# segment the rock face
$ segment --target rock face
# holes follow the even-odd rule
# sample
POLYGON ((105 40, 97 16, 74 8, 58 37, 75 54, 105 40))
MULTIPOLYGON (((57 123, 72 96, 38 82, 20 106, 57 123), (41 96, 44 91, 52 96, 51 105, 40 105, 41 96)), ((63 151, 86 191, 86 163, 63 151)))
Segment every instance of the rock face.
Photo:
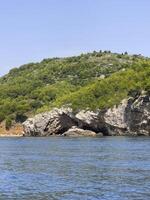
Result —
POLYGON ((88 111, 83 110, 81 111, 75 115, 75 118, 79 120, 80 120, 81 124, 81 128, 82 128, 94 131, 98 133, 99 132, 106 132, 105 128, 104 115, 105 112, 103 111, 96 111, 98 112, 88 111))
POLYGON ((134 98, 130 98, 127 100, 123 100, 121 104, 117 107, 116 106, 112 109, 107 110, 107 111, 104 116, 107 128, 109 135, 145 135, 149 136, 150 134, 150 96, 148 95, 144 95, 134 98))
POLYGON ((140 96, 136 99, 135 100, 131 98, 128 102, 128 106, 126 107, 125 114, 125 119, 128 129, 128 131, 134 134, 141 135, 145 135, 149 136, 150 134, 150 96, 146 95, 142 95, 144 96, 140 96))
POLYGON ((127 133, 127 126, 125 118, 126 107, 128 106, 128 99, 127 101, 126 99, 122 101, 120 105, 116 106, 115 105, 112 109, 108 109, 104 115, 104 119, 106 128, 107 130, 108 135, 126 135, 127 133))
POLYGON ((72 115, 72 109, 68 108, 64 108, 60 109, 55 109, 50 112, 48 112, 41 114, 36 115, 34 118, 30 118, 26 121, 23 123, 24 131, 25 136, 46 136, 58 134, 61 134, 66 131, 73 126, 75 126, 77 123, 72 115))
POLYGON ((119 105, 107 110, 94 112, 92 111, 86 111, 82 110, 76 114, 73 112, 71 108, 67 108, 55 109, 49 112, 37 115, 33 118, 29 118, 23 125, 24 129, 24 136, 45 136, 54 135, 77 136, 93 136, 99 133, 103 133, 103 135, 114 135, 112 136, 121 135, 150 135, 150 95, 140 95, 135 98, 130 98, 127 100, 123 100, 119 105))
POLYGON ((88 130, 84 130, 76 127, 73 127, 67 131, 64 133, 63 132, 63 136, 73 137, 86 136, 96 136, 96 133, 92 131, 88 130))
MULTIPOLYGON (((55 109, 49 112, 44 113, 36 115, 34 118, 30 118, 23 123, 24 131, 24 136, 44 136, 57 135, 61 135, 72 127, 75 126, 79 128, 81 133, 81 130, 83 130, 82 135, 87 134, 97 134, 94 132, 101 132, 101 130, 105 128, 103 123, 102 116, 99 112, 95 113, 91 111, 82 111, 77 114, 73 113, 73 112, 71 108, 62 108, 60 109, 55 109), (86 132, 86 134, 84 130, 88 130, 86 132), (90 132, 91 129, 91 133, 90 132)), ((81 135, 80 133, 76 131, 76 135, 81 135)), ((72 133, 70 133, 66 135, 70 135, 72 133)))

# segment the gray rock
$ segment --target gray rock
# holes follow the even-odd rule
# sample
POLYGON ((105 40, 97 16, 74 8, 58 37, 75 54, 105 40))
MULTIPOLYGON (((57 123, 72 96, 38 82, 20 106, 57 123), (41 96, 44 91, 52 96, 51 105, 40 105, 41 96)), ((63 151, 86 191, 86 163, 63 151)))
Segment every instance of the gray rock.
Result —
POLYGON ((106 130, 107 128, 108 135, 126 135, 127 131, 127 125, 125 119, 125 111, 128 104, 128 100, 124 99, 126 100, 124 100, 119 104, 121 105, 115 106, 111 109, 108 109, 106 113, 104 115, 105 126, 107 127, 106 130))
POLYGON ((77 137, 90 136, 96 136, 96 133, 92 131, 88 130, 84 130, 76 127, 72 127, 72 128, 68 130, 68 131, 63 134, 63 136, 73 137, 77 137))
POLYGON ((128 106, 126 107, 125 114, 125 118, 128 129, 128 131, 134 134, 140 135, 144 135, 149 136, 150 134, 150 96, 146 95, 142 95, 135 99, 130 98, 128 102, 128 106))
POLYGON ((95 112, 89 110, 85 111, 86 110, 81 110, 80 112, 75 115, 75 117, 79 120, 80 120, 81 127, 80 128, 91 130, 98 133, 99 132, 106 132, 105 128, 104 115, 105 111, 100 111, 98 110, 95 112))
POLYGON ((82 110, 76 114, 69 108, 53 109, 52 111, 41 114, 39 114, 34 117, 29 119, 23 123, 24 131, 24 136, 44 136, 55 135, 55 134, 59 135, 78 136, 93 136, 97 133, 103 133, 103 135, 146 135, 150 135, 150 96, 143 93, 133 98, 129 98, 128 100, 123 100, 119 105, 107 110, 103 111, 97 110, 97 112, 89 111, 82 110))
POLYGON ((118 107, 116 106, 112 109, 107 110, 107 111, 104 116, 109 136, 110 135, 135 135, 133 136, 140 135, 144 135, 149 136, 150 134, 150 96, 146 95, 139 95, 138 97, 134 98, 130 98, 127 100, 123 100, 121 103, 118 107))
POLYGON ((23 123, 24 131, 24 135, 27 136, 46 136, 58 134, 61 134, 66 131, 73 126, 75 126, 77 123, 74 118, 72 114, 72 109, 68 108, 63 108, 59 109, 55 109, 50 112, 48 112, 41 114, 36 115, 34 118, 30 118, 26 121, 23 123))
POLYGON ((105 136, 102 134, 104 133, 98 132, 100 133, 96 133, 96 136, 101 137, 105 136))

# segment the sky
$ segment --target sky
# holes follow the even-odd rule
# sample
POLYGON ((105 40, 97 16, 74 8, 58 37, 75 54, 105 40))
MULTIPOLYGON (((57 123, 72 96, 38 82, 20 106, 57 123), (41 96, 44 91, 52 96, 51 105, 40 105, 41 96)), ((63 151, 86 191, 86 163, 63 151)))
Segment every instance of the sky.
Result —
POLYGON ((55 57, 61 57, 81 54, 82 53, 91 52, 95 50, 110 50, 113 52, 123 52, 127 51, 131 54, 142 54, 146 56, 150 56, 150 0, 0 0, 0 76, 4 75, 12 68, 31 62, 38 62, 44 58, 55 57))

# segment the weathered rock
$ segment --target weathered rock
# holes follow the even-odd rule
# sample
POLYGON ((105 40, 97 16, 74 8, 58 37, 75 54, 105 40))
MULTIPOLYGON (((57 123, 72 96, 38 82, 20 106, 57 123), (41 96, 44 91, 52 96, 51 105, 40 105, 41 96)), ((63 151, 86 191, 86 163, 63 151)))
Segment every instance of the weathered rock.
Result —
POLYGON ((123 100, 119 105, 105 111, 99 111, 95 112, 91 111, 85 111, 83 110, 76 114, 72 110, 71 108, 67 108, 55 109, 50 112, 45 113, 37 115, 33 118, 28 119, 23 125, 24 127, 24 136, 46 136, 58 134, 62 135, 75 136, 80 136, 78 135, 87 136, 92 136, 98 133, 103 133, 103 135, 150 135, 150 96, 142 94, 143 95, 137 95, 133 98, 129 98, 128 100, 123 100))
POLYGON ((127 100, 123 100, 121 104, 117 107, 116 106, 112 109, 109 109, 105 114, 105 120, 107 128, 109 135, 150 135, 150 97, 147 95, 141 95, 143 96, 138 96, 135 98, 130 98, 127 100))
POLYGON ((104 114, 104 118, 105 124, 107 131, 108 135, 126 135, 127 133, 127 125, 125 119, 125 111, 128 104, 128 99, 127 101, 126 99, 122 101, 120 105, 116 106, 115 105, 112 109, 108 109, 106 113, 104 114))
POLYGON ((68 130, 68 131, 63 134, 63 136, 73 137, 88 136, 96 136, 96 133, 92 131, 88 130, 84 130, 76 127, 72 127, 72 128, 68 130))
POLYGON ((81 128, 91 130, 97 133, 99 132, 103 132, 106 133, 107 131, 105 125, 104 119, 104 115, 105 111, 98 111, 100 110, 96 111, 98 112, 88 111, 83 110, 78 113, 77 113, 75 117, 79 120, 80 120, 81 128))
POLYGON ((26 121, 23 124, 25 136, 46 136, 58 134, 61 134, 66 131, 73 126, 75 126, 77 123, 74 118, 72 113, 72 109, 68 108, 64 108, 60 109, 55 109, 50 112, 48 112, 41 114, 36 115, 34 118, 30 118, 26 121))
POLYGON ((134 134, 141 135, 145 135, 149 136, 150 134, 150 96, 146 95, 141 95, 143 96, 140 96, 136 99, 134 99, 130 98, 128 102, 128 106, 126 107, 125 114, 125 119, 128 129, 129 132, 134 134))
POLYGON ((102 137, 105 135, 101 132, 95 134, 97 135, 95 136, 102 137))

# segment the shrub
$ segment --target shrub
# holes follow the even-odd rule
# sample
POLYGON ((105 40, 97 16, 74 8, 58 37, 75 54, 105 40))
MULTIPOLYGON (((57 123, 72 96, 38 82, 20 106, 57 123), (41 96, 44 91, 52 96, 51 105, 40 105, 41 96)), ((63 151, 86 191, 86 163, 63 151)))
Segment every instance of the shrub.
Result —
POLYGON ((4 113, 0 112, 0 122, 2 122, 5 118, 5 117, 4 113))
POLYGON ((11 128, 12 124, 12 119, 9 117, 6 118, 5 126, 6 130, 9 130, 11 128))

